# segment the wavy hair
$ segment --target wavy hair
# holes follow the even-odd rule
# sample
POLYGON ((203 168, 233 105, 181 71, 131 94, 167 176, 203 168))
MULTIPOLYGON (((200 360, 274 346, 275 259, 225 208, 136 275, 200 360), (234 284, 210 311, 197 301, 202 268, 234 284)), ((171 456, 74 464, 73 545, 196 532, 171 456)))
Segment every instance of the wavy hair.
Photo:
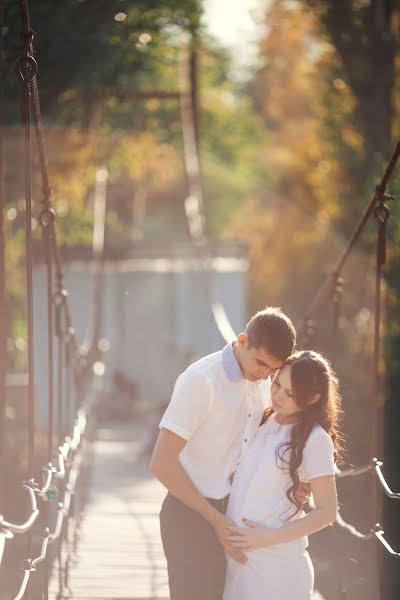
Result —
MULTIPOLYGON (((276 458, 278 467, 282 469, 288 469, 292 480, 292 486, 287 490, 286 495, 296 510, 288 518, 295 516, 302 510, 302 506, 295 496, 300 484, 298 469, 302 463, 304 447, 314 426, 319 424, 330 436, 334 446, 334 459, 336 463, 342 456, 342 438, 339 428, 339 423, 341 415, 341 401, 338 389, 338 380, 330 364, 321 354, 309 350, 297 352, 290 356, 284 365, 291 365, 291 381, 294 400, 299 409, 297 415, 301 421, 292 426, 290 441, 281 443, 276 449, 276 458), (316 402, 312 403, 312 399, 317 393, 321 396, 316 402)), ((271 408, 266 408, 261 424, 265 423, 275 411, 271 408)))

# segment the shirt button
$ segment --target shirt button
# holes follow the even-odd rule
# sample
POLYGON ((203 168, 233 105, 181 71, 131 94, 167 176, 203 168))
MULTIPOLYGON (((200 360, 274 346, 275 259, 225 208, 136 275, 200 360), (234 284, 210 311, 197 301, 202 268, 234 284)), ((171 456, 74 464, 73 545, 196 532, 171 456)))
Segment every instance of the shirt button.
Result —
POLYGON ((246 438, 245 437, 244 442, 246 442, 247 444, 248 439, 246 438))
POLYGON ((248 415, 248 417, 251 417, 252 416, 250 412, 248 415))

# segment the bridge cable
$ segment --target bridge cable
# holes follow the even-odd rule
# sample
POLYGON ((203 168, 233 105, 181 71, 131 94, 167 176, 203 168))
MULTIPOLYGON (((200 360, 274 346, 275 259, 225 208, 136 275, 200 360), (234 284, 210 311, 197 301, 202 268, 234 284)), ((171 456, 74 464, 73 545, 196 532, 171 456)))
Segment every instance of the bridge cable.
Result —
MULTIPOLYGON (((372 410, 373 420, 370 451, 372 456, 377 456, 379 449, 380 414, 379 409, 379 381, 380 377, 379 368, 381 313, 381 293, 382 271, 386 256, 386 229, 390 211, 385 201, 395 199, 392 195, 385 194, 386 188, 400 154, 400 139, 396 146, 382 178, 364 212, 345 247, 335 267, 314 297, 304 317, 303 324, 303 339, 309 345, 315 332, 315 325, 311 316, 329 299, 333 306, 332 334, 331 345, 332 357, 334 361, 337 350, 337 339, 339 328, 340 311, 343 292, 343 280, 340 276, 343 267, 352 249, 372 214, 377 222, 375 282, 374 339, 373 356, 373 393, 372 397, 373 405, 372 410)), ((400 553, 395 551, 386 540, 382 529, 379 523, 366 534, 361 532, 353 525, 346 522, 338 511, 336 519, 336 526, 360 540, 367 541, 377 539, 386 551, 394 557, 400 558, 400 553)), ((378 482, 387 496, 393 499, 400 499, 400 493, 392 492, 383 475, 381 469, 383 463, 374 457, 368 465, 343 471, 336 468, 336 478, 355 477, 372 471, 376 474, 378 482)), ((344 585, 341 570, 339 566, 340 590, 341 598, 347 598, 347 591, 344 585)), ((375 513, 379 514, 377 495, 374 500, 375 513)), ((378 492, 375 486, 375 494, 378 492)))
POLYGON ((388 200, 394 199, 394 197, 385 193, 387 185, 395 167, 400 154, 400 140, 399 138, 381 180, 370 199, 337 261, 331 272, 326 278, 314 295, 303 317, 303 326, 298 328, 301 330, 305 340, 310 341, 315 331, 313 320, 313 316, 318 309, 323 306, 327 299, 331 298, 337 282, 352 250, 358 240, 375 208, 381 199, 388 200))
MULTIPOLYGON (((37 67, 33 54, 32 41, 33 36, 27 15, 25 0, 20 0, 20 7, 22 22, 21 35, 23 42, 23 50, 21 56, 17 62, 16 67, 20 82, 21 108, 21 115, 24 131, 25 195, 25 237, 26 259, 27 329, 28 364, 28 392, 27 396, 28 406, 28 473, 29 485, 33 485, 34 477, 35 428, 34 368, 33 309, 33 275, 32 252, 32 173, 31 130, 31 82, 36 73, 37 67)), ((32 551, 32 536, 30 531, 27 536, 27 552, 29 556, 32 551)))
MULTIPOLYGON (((4 505, 5 493, 5 457, 4 453, 5 447, 6 398, 5 390, 6 386, 7 345, 7 337, 6 318, 0 319, 0 505, 4 505)), ((5 128, 3 124, 3 104, 0 98, 0 315, 6 315, 5 290, 5 226, 4 219, 5 213, 4 164, 4 132, 5 128)), ((1 561, 2 548, 1 544, 2 540, 0 540, 0 563, 1 561)))
POLYGON ((93 271, 92 309, 91 313, 93 317, 91 322, 89 321, 88 327, 82 347, 84 353, 96 353, 95 342, 99 339, 100 324, 102 317, 102 284, 104 273, 104 245, 107 191, 108 178, 109 174, 105 166, 96 169, 96 173, 93 206, 93 239, 92 243, 93 271))
MULTIPOLYGON (((55 527, 52 532, 46 527, 44 531, 40 553, 37 557, 27 559, 23 570, 24 576, 14 600, 19 600, 30 593, 28 584, 32 573, 40 563, 48 561, 48 546, 57 540, 62 545, 64 521, 68 521, 72 500, 80 471, 83 459, 82 451, 90 402, 84 400, 84 385, 87 381, 88 360, 81 356, 68 303, 68 295, 64 286, 64 272, 54 226, 55 213, 51 205, 52 190, 49 183, 44 139, 36 77, 37 65, 33 55, 33 35, 30 25, 27 0, 19 1, 24 50, 16 65, 16 71, 21 87, 21 113, 25 135, 25 176, 28 330, 29 387, 28 392, 29 415, 28 434, 28 475, 31 479, 23 484, 30 498, 31 514, 22 525, 7 522, 0 516, 0 563, 5 541, 12 538, 14 534, 28 533, 28 556, 32 556, 31 529, 39 514, 36 497, 49 500, 55 497, 52 482, 55 477, 61 481, 60 485, 63 489, 63 501, 58 504, 55 527), (34 419, 33 338, 32 216, 31 165, 31 126, 32 110, 34 119, 42 178, 43 206, 38 219, 41 225, 46 259, 48 320, 48 358, 49 372, 48 376, 49 396, 49 426, 47 438, 47 464, 43 469, 43 482, 41 487, 33 479, 35 423, 34 419), (56 467, 51 463, 54 432, 54 399, 53 316, 55 334, 58 339, 58 432, 59 444, 56 467), (71 398, 70 383, 75 387, 76 414, 71 437, 64 437, 70 408, 65 406, 65 400, 71 398), (56 291, 52 294, 53 266, 55 271, 56 291)), ((44 574, 43 598, 48 598, 48 573, 44 574)), ((59 596, 64 598, 65 588, 61 583, 59 596)), ((79 524, 77 519, 73 532, 76 539, 79 524)))
POLYGON ((218 302, 215 297, 212 279, 213 271, 213 260, 206 232, 204 209, 204 201, 198 153, 198 136, 196 128, 195 103, 196 90, 195 79, 196 58, 194 48, 190 53, 183 52, 180 69, 181 81, 180 90, 181 119, 184 147, 184 160, 189 190, 189 194, 184 203, 188 226, 193 245, 197 250, 200 258, 201 266, 206 278, 206 293, 212 316, 218 330, 225 343, 231 343, 237 336, 232 327, 222 303, 218 302))

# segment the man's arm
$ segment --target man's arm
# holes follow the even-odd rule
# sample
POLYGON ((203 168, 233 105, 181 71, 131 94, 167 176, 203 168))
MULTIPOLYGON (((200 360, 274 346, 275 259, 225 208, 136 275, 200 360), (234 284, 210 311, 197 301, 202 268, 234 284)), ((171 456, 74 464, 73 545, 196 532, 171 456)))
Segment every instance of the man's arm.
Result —
POLYGON ((177 498, 194 510, 198 512, 208 521, 213 524, 220 514, 200 493, 182 466, 179 459, 179 455, 187 443, 185 439, 172 432, 167 429, 161 429, 154 448, 149 467, 152 474, 177 498))
MULTIPOLYGON (((223 515, 208 502, 196 487, 182 466, 179 459, 179 455, 187 443, 185 439, 167 429, 162 428, 156 442, 149 466, 151 473, 177 498, 189 507, 202 515, 214 528, 217 536, 221 543, 226 539, 228 527, 232 526, 232 521, 223 515)), ((242 552, 233 551, 225 547, 226 551, 238 562, 245 562, 246 558, 242 552)))

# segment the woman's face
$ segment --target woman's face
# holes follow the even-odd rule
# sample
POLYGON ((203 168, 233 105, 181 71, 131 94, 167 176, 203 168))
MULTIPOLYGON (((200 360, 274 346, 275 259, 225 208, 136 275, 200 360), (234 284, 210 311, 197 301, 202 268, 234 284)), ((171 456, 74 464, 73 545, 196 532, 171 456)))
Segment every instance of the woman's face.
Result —
POLYGON ((271 391, 272 408, 280 417, 285 418, 290 417, 299 412, 300 408, 295 402, 291 379, 291 365, 285 365, 277 372, 272 382, 271 391))

